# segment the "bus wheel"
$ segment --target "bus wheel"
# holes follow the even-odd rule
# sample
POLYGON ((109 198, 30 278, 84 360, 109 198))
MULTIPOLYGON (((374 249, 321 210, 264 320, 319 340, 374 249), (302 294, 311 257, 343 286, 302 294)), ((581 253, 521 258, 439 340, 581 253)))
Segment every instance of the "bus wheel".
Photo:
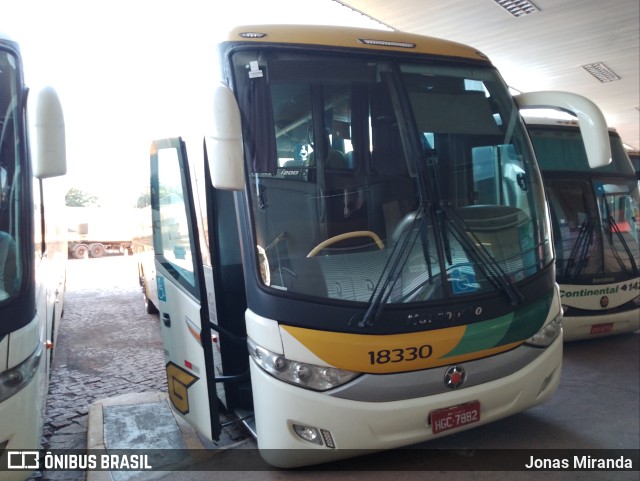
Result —
POLYGON ((148 314, 156 314, 160 312, 158 310, 154 303, 150 300, 144 291, 143 287, 144 299, 145 309, 148 314))
POLYGON ((89 248, 90 256, 93 258, 99 258, 104 256, 106 252, 106 251, 105 247, 101 244, 91 244, 89 248))
POLYGON ((82 259, 86 257, 89 250, 87 246, 83 244, 79 244, 81 245, 76 245, 73 250, 73 254, 76 259, 82 259))

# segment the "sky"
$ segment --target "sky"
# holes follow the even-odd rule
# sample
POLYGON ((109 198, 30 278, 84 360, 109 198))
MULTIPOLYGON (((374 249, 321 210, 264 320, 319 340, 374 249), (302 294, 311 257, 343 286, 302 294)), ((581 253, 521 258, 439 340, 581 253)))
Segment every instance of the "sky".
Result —
POLYGON ((77 188, 97 196, 104 207, 131 206, 149 184, 149 147, 153 139, 178 136, 199 118, 197 113, 207 99, 208 88, 217 81, 216 71, 215 44, 235 25, 270 23, 326 24, 381 28, 376 22, 331 0, 232 0, 221 10, 219 0, 0 0, 0 31, 20 44, 25 66, 25 80, 34 94, 42 86, 51 85, 58 91, 65 115, 68 171, 66 182, 69 188, 77 188))

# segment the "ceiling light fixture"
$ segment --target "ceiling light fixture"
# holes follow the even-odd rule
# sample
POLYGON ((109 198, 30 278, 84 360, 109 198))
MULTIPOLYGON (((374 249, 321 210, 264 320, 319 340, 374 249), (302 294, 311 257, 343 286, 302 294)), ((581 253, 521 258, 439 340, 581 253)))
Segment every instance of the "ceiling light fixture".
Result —
POLYGON ((617 80, 620 80, 620 77, 616 74, 602 62, 598 62, 590 64, 583 65, 581 67, 602 83, 605 83, 617 80))
POLYGON ((534 13, 541 10, 532 3, 527 0, 495 0, 493 1, 512 15, 518 17, 534 13))

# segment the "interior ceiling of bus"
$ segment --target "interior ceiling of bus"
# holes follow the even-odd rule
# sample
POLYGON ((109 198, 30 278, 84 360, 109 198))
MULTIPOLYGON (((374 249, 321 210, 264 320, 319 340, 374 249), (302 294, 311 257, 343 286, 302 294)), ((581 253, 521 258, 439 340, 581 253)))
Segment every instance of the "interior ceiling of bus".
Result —
POLYGON ((640 2, 636 0, 503 0, 337 0, 342 4, 358 11, 396 30, 443 38, 474 46, 488 56, 511 87, 521 92, 541 90, 560 90, 578 93, 594 101, 604 113, 609 125, 619 132, 625 144, 640 150, 640 2))

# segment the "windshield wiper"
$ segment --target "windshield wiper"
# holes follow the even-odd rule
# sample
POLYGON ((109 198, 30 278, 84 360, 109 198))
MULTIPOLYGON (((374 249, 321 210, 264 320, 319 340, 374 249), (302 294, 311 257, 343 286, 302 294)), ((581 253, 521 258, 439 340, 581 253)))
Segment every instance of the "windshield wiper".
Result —
MULTIPOLYGON (((444 219, 450 222, 442 226, 442 234, 445 239, 445 245, 449 245, 447 225, 451 226, 453 236, 461 245, 470 258, 483 274, 495 287, 504 291, 509 298, 512 305, 516 306, 522 303, 524 296, 520 291, 510 280, 498 262, 467 226, 463 218, 456 212, 445 205, 441 205, 440 213, 442 212, 444 219)), ((450 252, 447 252, 447 261, 452 264, 450 252)))
POLYGON ((583 269, 589 254, 588 247, 592 242, 593 233, 596 222, 596 217, 590 217, 580 225, 578 236, 572 250, 564 271, 564 276, 570 276, 573 280, 583 269), (570 271, 573 267, 573 272, 570 271), (575 260, 577 257, 577 263, 575 260))
POLYGON ((408 228, 403 233, 394 246, 369 300, 369 305, 361 321, 357 322, 359 327, 368 327, 373 325, 374 321, 378 318, 391 294, 395 285, 399 278, 408 259, 412 249, 423 229, 428 210, 428 204, 423 201, 415 212, 415 215, 408 228))

